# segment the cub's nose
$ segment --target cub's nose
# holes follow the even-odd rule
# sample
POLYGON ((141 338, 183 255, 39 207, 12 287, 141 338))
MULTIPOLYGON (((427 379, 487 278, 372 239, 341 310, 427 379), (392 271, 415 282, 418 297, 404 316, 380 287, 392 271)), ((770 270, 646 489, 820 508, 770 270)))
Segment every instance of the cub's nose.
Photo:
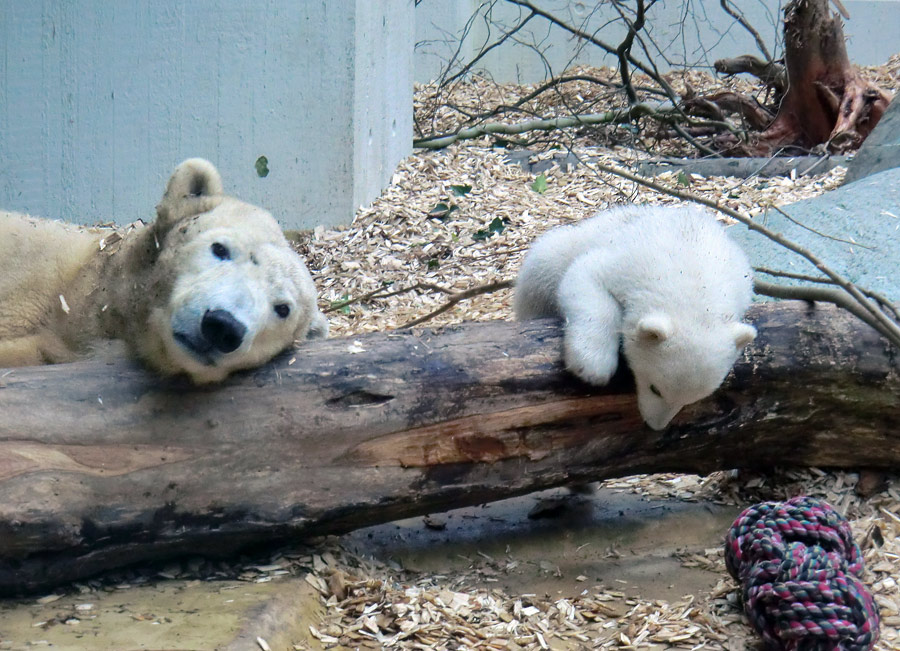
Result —
POLYGON ((222 353, 230 353, 239 348, 248 329, 229 312, 225 310, 209 310, 204 315, 201 322, 201 332, 204 338, 217 350, 222 353))

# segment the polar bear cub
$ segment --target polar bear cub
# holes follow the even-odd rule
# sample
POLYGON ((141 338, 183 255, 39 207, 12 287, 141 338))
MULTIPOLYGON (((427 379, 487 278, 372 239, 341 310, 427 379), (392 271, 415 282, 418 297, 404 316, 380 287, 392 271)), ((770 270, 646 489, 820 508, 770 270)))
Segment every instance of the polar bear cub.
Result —
POLYGON ((299 339, 326 336, 328 323, 317 308, 315 286, 301 258, 290 247, 275 219, 267 211, 223 194, 222 181, 214 165, 203 159, 190 159, 175 168, 152 224, 123 233, 107 229, 89 229, 0 211, 0 367, 66 362, 86 353, 97 339, 123 339, 135 356, 163 375, 185 373, 198 383, 221 381, 232 371, 259 366, 299 339))
POLYGON ((742 349, 754 339, 757 330, 741 320, 752 299, 752 272, 745 254, 710 213, 693 205, 671 206, 631 206, 612 209, 580 223, 555 228, 538 239, 527 254, 515 284, 515 311, 518 319, 558 316, 565 318, 564 357, 567 368, 587 382, 606 385, 617 368, 620 345, 636 380, 639 410, 650 428, 663 429, 682 407, 710 395, 724 379, 742 349))

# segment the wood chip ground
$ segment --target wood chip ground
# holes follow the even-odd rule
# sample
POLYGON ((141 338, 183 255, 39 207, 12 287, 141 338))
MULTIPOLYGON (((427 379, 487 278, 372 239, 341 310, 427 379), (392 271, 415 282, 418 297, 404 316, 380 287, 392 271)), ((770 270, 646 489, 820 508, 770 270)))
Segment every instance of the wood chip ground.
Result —
MULTIPOLYGON (((735 651, 759 647, 738 606, 736 586, 726 573, 721 545, 679 557, 683 565, 715 571, 721 578, 711 591, 669 601, 644 599, 577 577, 585 588, 571 599, 531 593, 511 594, 494 587, 498 575, 515 569, 517 558, 485 558, 463 571, 440 575, 412 572, 390 563, 353 554, 333 539, 307 550, 283 550, 263 562, 225 563, 196 558, 170 564, 158 570, 133 570, 69 587, 88 596, 94 590, 120 590, 162 578, 232 578, 250 582, 276 581, 291 576, 301 577, 318 591, 327 611, 323 620, 309 623, 310 634, 325 648, 368 649, 723 649, 735 651)), ((332 337, 396 328, 442 306, 448 294, 514 277, 527 246, 546 229, 585 218, 612 204, 632 202, 671 203, 675 200, 584 166, 565 172, 555 168, 546 173, 546 190, 518 166, 505 163, 504 152, 481 140, 434 152, 418 151, 400 163, 388 188, 372 205, 359 210, 351 226, 297 234, 296 247, 307 259, 331 323, 332 337), (394 295, 336 306, 377 291, 394 295)), ((890 476, 885 486, 854 473, 808 469, 755 474, 720 471, 707 476, 661 475, 628 477, 604 482, 605 488, 657 498, 746 506, 759 501, 807 494, 825 498, 849 519, 866 556, 867 576, 884 619, 879 650, 900 649, 900 541, 900 483, 890 476), (863 499, 856 490, 861 482, 868 484, 863 499)), ((845 171, 839 168, 817 176, 795 178, 661 177, 667 182, 750 212, 815 196, 838 186, 845 171)), ((560 146, 571 148, 581 156, 626 163, 653 155, 688 153, 682 143, 653 140, 640 144, 631 132, 613 128, 558 135, 560 146)), ((511 318, 511 290, 504 289, 461 302, 428 325, 511 318)), ((491 97, 513 101, 532 89, 526 86, 499 86, 482 79, 455 87, 452 101, 459 106, 478 106, 491 97)), ((554 115, 573 102, 605 108, 611 97, 589 85, 575 86, 530 108, 554 115)), ((429 102, 429 86, 416 93, 417 122, 448 131, 459 125, 459 113, 429 102)), ((886 88, 896 90, 900 56, 865 73, 886 88)), ((710 77, 692 72, 687 81, 699 91, 719 87, 710 77)), ((742 90, 753 90, 742 81, 734 81, 742 90)), ((37 602, 60 598, 54 593, 37 602)))
MULTIPOLYGON (((350 227, 331 229, 320 228, 298 239, 298 249, 309 259, 325 310, 380 290, 393 293, 412 286, 433 287, 355 302, 329 311, 333 336, 395 329, 443 305, 448 293, 513 278, 529 243, 549 228, 582 219, 608 206, 621 203, 671 203, 675 200, 584 166, 565 172, 555 168, 547 172, 544 192, 533 176, 504 160, 504 152, 483 139, 437 151, 418 151, 400 163, 387 189, 371 206, 360 209, 350 227)), ((709 594, 688 595, 674 602, 643 600, 588 584, 577 598, 555 599, 549 595, 507 594, 490 586, 489 573, 501 572, 516 559, 503 559, 451 576, 413 574, 371 559, 358 558, 339 547, 308 562, 308 580, 320 590, 329 615, 309 629, 325 647, 423 649, 556 649, 560 648, 753 649, 758 643, 738 608, 736 587, 725 570, 721 546, 681 558, 685 565, 712 569, 722 577, 709 594)), ((890 485, 862 499, 856 492, 859 474, 812 469, 755 475, 722 471, 709 476, 663 475, 631 477, 604 482, 606 487, 658 497, 746 506, 765 499, 785 499, 801 493, 823 497, 849 518, 866 556, 867 578, 884 617, 880 649, 900 649, 900 542, 900 492, 890 485)), ((670 183, 752 213, 818 195, 839 186, 845 170, 839 168, 817 176, 795 178, 661 177, 670 183)), ((625 163, 658 154, 677 155, 689 151, 676 142, 615 143, 623 131, 618 128, 601 132, 560 135, 561 144, 584 156, 625 163)), ((511 290, 504 289, 461 302, 428 325, 511 318, 511 290)), ((474 109, 499 99, 511 103, 532 89, 527 86, 498 85, 480 78, 454 88, 453 104, 474 109)), ((543 114, 563 114, 560 106, 609 107, 610 94, 583 83, 527 108, 543 114)), ((461 113, 433 100, 434 87, 424 86, 416 94, 417 123, 441 132, 459 127, 461 113)), ((865 69, 867 77, 896 92, 900 56, 881 67, 865 69)), ((700 90, 719 87, 719 83, 698 72, 674 81, 700 90)), ((736 79, 738 89, 753 93, 752 85, 736 79)), ((588 72, 609 77, 608 70, 588 72)))

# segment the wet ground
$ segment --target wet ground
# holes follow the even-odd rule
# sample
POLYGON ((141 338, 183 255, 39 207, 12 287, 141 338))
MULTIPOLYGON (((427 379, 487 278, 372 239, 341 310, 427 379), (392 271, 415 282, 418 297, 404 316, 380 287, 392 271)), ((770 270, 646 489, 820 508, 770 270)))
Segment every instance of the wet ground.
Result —
POLYGON ((310 586, 296 579, 258 584, 235 581, 163 581, 155 585, 134 587, 108 592, 68 595, 49 603, 35 601, 8 601, 0 605, 0 649, 22 649, 49 648, 67 651, 149 649, 168 650, 259 649, 256 636, 266 640, 272 649, 290 649, 292 643, 304 641, 310 634, 300 622, 317 620, 322 608, 318 595, 310 586), (278 621, 269 621, 274 614, 278 621))
POLYGON ((452 574, 489 559, 509 559, 517 566, 495 577, 498 586, 511 593, 545 593, 573 596, 581 592, 587 584, 601 584, 650 599, 670 599, 710 589, 720 578, 719 574, 683 566, 677 554, 719 547, 739 509, 704 503, 651 500, 632 494, 603 489, 588 495, 572 495, 565 488, 435 516, 428 521, 445 528, 439 531, 425 525, 421 517, 357 531, 344 537, 345 544, 356 551, 395 561, 404 568, 436 574, 452 574), (529 518, 529 513, 540 511, 543 517, 529 518))
MULTIPOLYGON (((587 495, 573 495, 562 489, 433 516, 427 519, 415 518, 360 530, 342 538, 343 546, 359 554, 372 556, 410 570, 448 577, 459 584, 486 581, 512 594, 578 595, 586 587, 598 585, 648 599, 670 599, 707 592, 722 576, 703 569, 684 567, 678 555, 718 547, 738 510, 705 503, 658 500, 606 489, 587 495), (503 572, 491 571, 502 564, 503 572)), ((258 636, 272 649, 317 648, 307 626, 316 623, 323 607, 317 593, 301 578, 286 576, 264 583, 233 581, 161 581, 154 585, 68 595, 48 602, 34 599, 0 601, 0 649, 259 649, 258 636)))

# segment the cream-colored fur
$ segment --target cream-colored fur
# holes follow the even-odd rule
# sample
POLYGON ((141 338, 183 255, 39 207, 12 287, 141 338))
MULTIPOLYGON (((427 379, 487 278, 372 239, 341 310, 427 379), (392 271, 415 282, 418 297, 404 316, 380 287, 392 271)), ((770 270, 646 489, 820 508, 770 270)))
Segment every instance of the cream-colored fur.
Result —
POLYGON ((755 328, 740 321, 752 298, 752 273, 746 257, 711 214, 692 205, 675 206, 630 206, 610 210, 575 225, 554 229, 538 239, 527 254, 516 282, 515 308, 518 319, 557 316, 565 318, 564 351, 566 367, 585 381, 604 386, 617 369, 620 343, 636 381, 639 408, 645 421, 655 429, 663 429, 682 407, 710 395, 724 379, 742 349, 756 336, 755 328))
POLYGON ((302 260, 290 247, 274 218, 266 211, 223 194, 220 176, 212 164, 202 159, 189 159, 175 169, 152 224, 130 229, 123 234, 110 229, 90 229, 0 211, 0 367, 61 363, 79 358, 99 339, 123 339, 134 355, 163 375, 186 373, 197 383, 220 381, 233 371, 261 365, 298 339, 326 336, 327 323, 316 307, 316 289, 302 260))

